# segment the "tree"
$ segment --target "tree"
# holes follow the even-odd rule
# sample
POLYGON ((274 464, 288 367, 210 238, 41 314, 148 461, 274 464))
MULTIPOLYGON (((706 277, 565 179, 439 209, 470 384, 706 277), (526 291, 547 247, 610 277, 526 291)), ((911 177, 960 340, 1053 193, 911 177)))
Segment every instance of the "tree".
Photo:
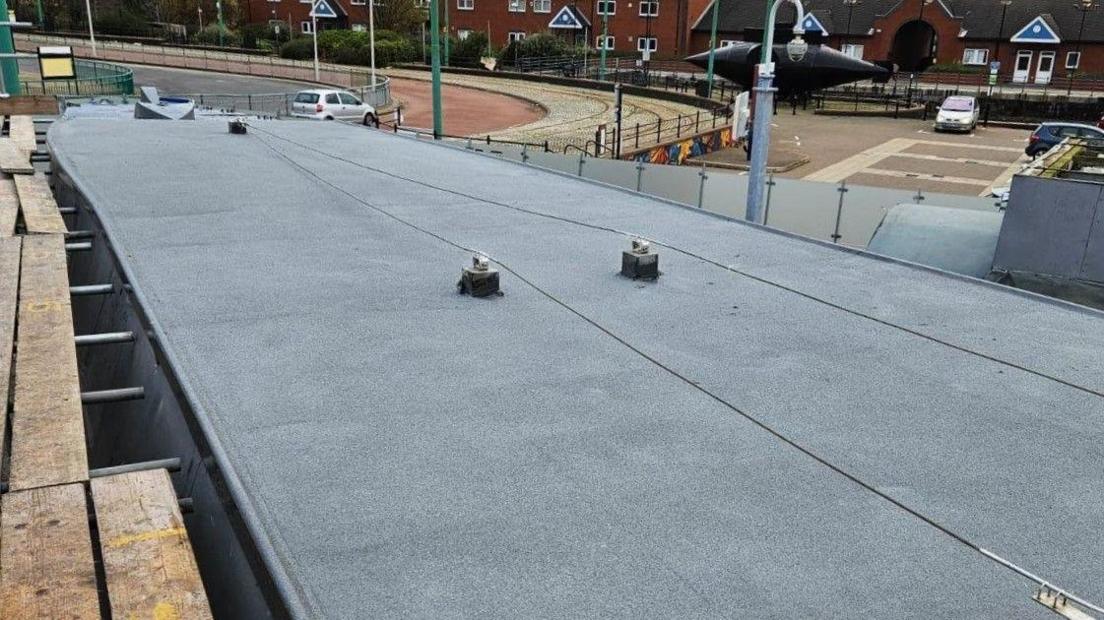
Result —
MULTIPOLYGON (((378 30, 388 30, 403 34, 411 34, 419 31, 421 24, 427 20, 427 13, 425 9, 419 7, 415 0, 375 0, 374 11, 375 25, 378 30)), ((367 23, 368 6, 362 6, 363 22, 367 23)))

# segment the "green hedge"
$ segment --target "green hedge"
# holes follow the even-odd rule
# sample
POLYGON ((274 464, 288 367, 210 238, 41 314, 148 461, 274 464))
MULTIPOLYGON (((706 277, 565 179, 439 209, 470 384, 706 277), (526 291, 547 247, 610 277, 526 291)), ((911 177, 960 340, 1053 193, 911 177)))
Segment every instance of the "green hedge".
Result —
POLYGON ((510 43, 500 51, 498 57, 500 62, 511 63, 516 59, 566 56, 577 56, 582 57, 587 50, 586 46, 575 46, 562 37, 549 33, 538 33, 527 37, 519 42, 510 43))
POLYGON ((201 30, 193 35, 191 41, 194 44, 207 45, 221 45, 225 47, 241 47, 241 38, 238 33, 227 28, 223 32, 221 42, 219 33, 220 29, 219 25, 217 23, 207 25, 201 30))
MULTIPOLYGON (((368 33, 335 29, 321 32, 318 36, 319 57, 333 63, 369 66, 371 62, 370 38, 368 33)), ((385 67, 395 63, 415 60, 418 56, 418 49, 414 42, 392 31, 381 30, 376 32, 375 53, 377 67, 385 67)), ((304 60, 313 59, 313 37, 302 36, 282 45, 279 51, 281 57, 291 59, 304 60)))

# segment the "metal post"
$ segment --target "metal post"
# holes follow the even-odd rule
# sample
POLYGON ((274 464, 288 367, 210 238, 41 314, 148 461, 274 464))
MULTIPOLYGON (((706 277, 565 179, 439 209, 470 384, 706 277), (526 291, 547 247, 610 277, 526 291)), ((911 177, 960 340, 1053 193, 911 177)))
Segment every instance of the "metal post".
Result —
MULTIPOLYGON (((431 0, 430 16, 432 87, 433 129, 434 139, 440 139, 443 133, 443 124, 441 92, 441 60, 439 14, 439 0, 431 0)), ((444 0, 447 6, 448 0, 444 0)))
POLYGON ((445 30, 444 53, 444 66, 451 66, 450 63, 451 58, 450 54, 451 48, 451 35, 449 15, 449 4, 450 0, 444 0, 444 24, 445 30))
POLYGON ((81 400, 82 404, 99 404, 144 399, 144 387, 131 387, 129 388, 123 388, 83 392, 81 394, 81 400))
MULTIPOLYGON (((90 39, 91 52, 93 57, 97 57, 97 50, 93 22, 93 18, 90 0, 85 0, 86 10, 90 39)), ((0 9, 4 10, 4 15, 6 15, 6 2, 0 6, 0 9)), ((0 49, 4 49, 1 46, 0 49)))
POLYGON ((620 83, 614 85, 615 103, 615 122, 616 134, 614 142, 615 150, 615 159, 620 159, 622 152, 622 113, 623 95, 620 83))
POLYGON ((578 172, 577 176, 583 176, 584 158, 584 153, 581 149, 580 151, 578 163, 578 172))
POLYGON ((40 29, 45 30, 44 10, 43 9, 42 0, 36 0, 36 6, 37 22, 40 29))
POLYGON ((320 82, 320 73, 318 52, 317 31, 317 19, 314 14, 314 10, 312 6, 312 13, 311 17, 312 21, 312 28, 314 67, 314 78, 315 82, 320 82))
POLYGON ((776 184, 773 171, 770 174, 766 183, 767 188, 766 193, 766 201, 762 225, 767 226, 769 219, 769 213, 771 204, 772 192, 773 188, 776 184))
POLYGON ((223 17, 221 0, 216 0, 216 5, 219 28, 219 41, 220 47, 225 47, 225 26, 223 17))
POLYGON ((702 163, 701 171, 699 173, 700 179, 697 206, 699 209, 703 208, 704 192, 705 184, 708 177, 706 170, 706 164, 702 163))
POLYGON ((127 331, 122 332, 113 332, 96 334, 80 335, 75 336, 74 344, 79 347, 84 346, 133 342, 135 337, 133 332, 127 331))
MULTIPOLYGON (((0 60, 0 93, 5 93, 11 95, 21 95, 22 87, 19 74, 18 60, 15 56, 13 28, 10 24, 0 28, 0 53, 13 55, 0 60)), ((7 23, 8 9, 6 0, 0 0, 0 17, 7 23)))
POLYGON ((369 9, 369 25, 370 47, 371 81, 371 85, 373 89, 373 96, 376 83, 376 71, 375 48, 374 25, 374 8, 375 0, 367 0, 369 9))
POLYGON ((604 4, 606 10, 603 14, 602 44, 600 48, 599 80, 605 80, 606 70, 606 62, 608 34, 608 4, 604 4))
POLYGON ((834 230, 831 238, 834 243, 839 243, 839 239, 841 238, 840 231, 841 220, 845 194, 849 191, 846 185, 846 180, 840 182, 840 186, 836 189, 840 193, 838 204, 834 230))
POLYGON ((712 95, 714 76, 714 61, 717 39, 719 7, 720 0, 714 0, 712 10, 710 45, 707 67, 707 97, 711 99, 712 95))
POLYGON ((753 222, 759 222, 764 203, 764 195, 770 136, 770 117, 774 109, 773 66, 771 61, 774 36, 774 24, 779 6, 786 1, 793 3, 796 8, 796 25, 793 32, 799 36, 805 32, 800 28, 804 18, 804 8, 800 0, 770 0, 770 8, 764 28, 764 37, 755 93, 755 115, 753 127, 753 138, 746 210, 746 220, 753 222))
POLYGON ((637 172, 636 187, 636 192, 641 192, 643 185, 643 179, 644 163, 638 160, 636 168, 637 172))

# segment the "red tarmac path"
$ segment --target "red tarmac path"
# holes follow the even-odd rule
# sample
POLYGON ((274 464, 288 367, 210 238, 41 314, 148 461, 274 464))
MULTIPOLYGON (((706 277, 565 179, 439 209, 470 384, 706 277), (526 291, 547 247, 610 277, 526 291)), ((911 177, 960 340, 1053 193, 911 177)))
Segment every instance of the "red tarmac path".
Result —
MULTIPOLYGON (((443 105, 446 112, 444 119, 444 132, 451 135, 475 135, 498 131, 540 120, 547 114, 542 107, 526 100, 503 94, 446 84, 442 86, 443 105)), ((429 81, 396 78, 392 78, 391 87, 392 97, 402 105, 405 126, 421 128, 432 128, 431 86, 429 81)))

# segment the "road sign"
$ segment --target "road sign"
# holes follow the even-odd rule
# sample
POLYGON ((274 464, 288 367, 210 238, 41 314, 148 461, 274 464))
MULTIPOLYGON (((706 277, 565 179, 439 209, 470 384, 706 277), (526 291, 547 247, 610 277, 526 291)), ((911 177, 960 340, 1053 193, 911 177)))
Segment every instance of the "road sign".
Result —
POLYGON ((314 18, 336 18, 339 16, 330 4, 329 4, 327 0, 316 0, 309 15, 314 18))
POLYGON ((1002 64, 998 61, 993 61, 989 63, 990 73, 998 73, 1002 64))

